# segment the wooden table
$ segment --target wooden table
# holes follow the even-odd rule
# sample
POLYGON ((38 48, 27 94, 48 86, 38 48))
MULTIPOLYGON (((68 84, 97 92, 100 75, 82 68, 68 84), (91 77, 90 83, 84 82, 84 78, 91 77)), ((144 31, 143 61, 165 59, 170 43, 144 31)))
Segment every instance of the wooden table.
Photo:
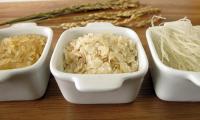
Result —
MULTIPOLYGON (((200 120, 200 103, 189 103, 167 102, 159 100, 156 96, 154 92, 151 80, 150 74, 147 74, 143 84, 139 95, 136 100, 132 103, 126 104, 104 105, 78 105, 72 104, 66 101, 63 97, 53 77, 50 80, 48 88, 46 94, 41 99, 34 101, 7 102, 0 102, 0 120, 29 120, 27 119, 36 120, 58 120, 85 119, 111 119, 118 120, 116 119, 124 120, 131 119, 129 120, 137 119, 141 120, 145 119, 156 120, 195 120, 200 120)), ((162 10, 162 15, 168 18, 168 20, 176 20, 187 16, 195 25, 200 24, 200 0, 168 0, 164 1, 160 0, 141 0, 140 2, 145 4, 152 5, 156 7, 160 7, 162 10)), ((15 3, 0 3, 0 21, 4 20, 18 17, 31 14, 39 11, 43 11, 55 8, 72 5, 79 4, 83 2, 95 2, 91 0, 72 0, 45 2, 37 2, 15 3)), ((149 55, 149 50, 146 43, 145 32, 146 28, 140 28, 138 29, 134 29, 139 35, 143 43, 143 45, 148 55, 149 55)), ((43 25, 49 25, 54 24, 65 21, 65 17, 61 17, 55 20, 50 20, 40 23, 43 25)), ((63 30, 54 29, 54 39, 53 46, 55 46, 57 40, 63 30)))

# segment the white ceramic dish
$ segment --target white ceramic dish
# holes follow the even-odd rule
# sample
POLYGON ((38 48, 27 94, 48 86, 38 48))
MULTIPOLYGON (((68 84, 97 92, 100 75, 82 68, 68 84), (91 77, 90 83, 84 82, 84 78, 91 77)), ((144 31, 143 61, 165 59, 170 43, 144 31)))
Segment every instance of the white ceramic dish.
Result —
POLYGON ((85 104, 98 104, 119 103, 125 103, 132 102, 136 97, 139 91, 141 84, 146 73, 148 69, 148 63, 147 58, 141 43, 136 33, 130 29, 126 28, 113 26, 112 24, 106 23, 91 23, 84 27, 79 27, 68 30, 62 33, 59 39, 54 51, 51 59, 50 66, 51 71, 54 76, 63 95, 65 99, 72 103, 85 104), (111 32, 129 37, 131 39, 136 42, 139 56, 139 71, 133 73, 113 74, 81 74, 63 73, 63 46, 68 42, 83 35, 91 32, 94 33, 100 33, 111 32))
POLYGON ((146 35, 152 58, 152 63, 150 67, 151 73, 153 79, 154 87, 156 94, 160 99, 167 101, 200 101, 200 72, 193 72, 185 71, 174 69, 163 64, 159 58, 156 50, 153 43, 153 39, 159 39, 154 36, 152 32, 153 29, 157 29, 159 27, 151 27, 146 31, 146 35))
POLYGON ((21 34, 28 34, 30 33, 39 34, 43 35, 47 37, 47 41, 45 47, 41 56, 35 64, 22 68, 13 69, 7 70, 0 70, 0 101, 4 101, 23 100, 33 100, 41 97, 45 93, 48 83, 50 73, 49 66, 50 59, 51 55, 51 51, 50 51, 53 32, 50 28, 41 26, 38 26, 34 23, 18 23, 20 24, 15 24, 7 28, 0 29, 0 34, 1 38, 4 37, 21 34))

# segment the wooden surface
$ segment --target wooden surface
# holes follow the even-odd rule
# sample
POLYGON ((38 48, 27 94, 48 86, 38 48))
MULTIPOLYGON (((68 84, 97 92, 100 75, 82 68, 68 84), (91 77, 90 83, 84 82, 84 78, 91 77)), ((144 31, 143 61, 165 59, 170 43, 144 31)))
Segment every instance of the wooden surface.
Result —
MULTIPOLYGON (((131 119, 129 120, 137 119, 142 120, 146 119, 153 120, 200 120, 200 103, 185 103, 167 102, 159 100, 156 96, 154 92, 150 76, 149 73, 146 77, 139 95, 136 100, 132 103, 126 104, 104 105, 77 105, 68 103, 63 97, 53 77, 50 80, 48 88, 46 94, 41 99, 34 101, 7 102, 0 102, 0 120, 62 120, 85 119, 101 119, 126 120, 131 119)), ((174 20, 182 18, 186 16, 192 20, 193 24, 197 25, 200 24, 200 0, 164 0, 166 1, 158 0, 141 0, 140 2, 144 4, 152 5, 156 7, 160 7, 162 10, 162 15, 170 20, 174 20)), ((94 0, 65 0, 64 2, 60 1, 56 2, 38 2, 16 3, 0 3, 0 21, 18 17, 31 14, 40 11, 44 11, 55 8, 72 5, 79 4, 83 2, 94 2, 94 0)), ((149 53, 145 36, 145 32, 146 28, 142 28, 138 29, 134 29, 139 35, 148 55, 149 53)), ((57 19, 45 21, 40 23, 42 25, 54 25, 66 21, 66 19, 70 17, 70 14, 66 17, 61 17, 57 19)), ((54 38, 53 47, 62 32, 62 30, 54 29, 54 38)))

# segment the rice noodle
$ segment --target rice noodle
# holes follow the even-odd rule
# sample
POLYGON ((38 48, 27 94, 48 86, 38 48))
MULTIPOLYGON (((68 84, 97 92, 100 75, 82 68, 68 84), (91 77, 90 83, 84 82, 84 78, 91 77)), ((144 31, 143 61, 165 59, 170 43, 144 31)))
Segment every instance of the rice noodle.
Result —
POLYGON ((192 71, 199 72, 200 70, 200 27, 198 26, 192 26, 192 25, 191 21, 185 18, 177 21, 169 22, 164 23, 164 26, 156 27, 153 29, 151 29, 153 40, 155 46, 160 59, 166 65, 173 68, 181 70, 192 71))

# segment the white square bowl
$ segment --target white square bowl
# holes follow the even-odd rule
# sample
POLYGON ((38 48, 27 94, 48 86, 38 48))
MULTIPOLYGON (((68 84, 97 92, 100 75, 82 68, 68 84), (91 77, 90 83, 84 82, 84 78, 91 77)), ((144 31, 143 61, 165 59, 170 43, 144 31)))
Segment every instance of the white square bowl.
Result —
POLYGON ((121 27, 116 27, 109 23, 91 23, 84 27, 79 27, 70 29, 63 32, 58 41, 52 56, 50 63, 50 67, 51 71, 54 76, 63 95, 66 100, 72 103, 83 104, 99 104, 120 103, 128 103, 133 101, 136 97, 139 91, 141 84, 148 69, 148 63, 146 55, 141 43, 136 33, 130 29, 121 27), (138 53, 139 65, 139 69, 137 72, 117 74, 79 74, 67 73, 63 72, 63 57, 64 45, 74 39, 84 35, 88 33, 104 33, 106 32, 110 32, 128 37, 135 42, 137 47, 138 53))
POLYGON ((51 54, 51 49, 50 51, 53 33, 53 32, 50 28, 41 26, 38 26, 34 23, 19 23, 11 26, 7 28, 0 29, 0 34, 1 38, 8 37, 8 36, 24 34, 38 34, 43 35, 47 37, 47 41, 41 56, 40 57, 37 61, 37 62, 30 66, 25 67, 21 68, 5 70, 0 70, 0 101, 10 101, 29 100, 33 100, 41 97, 45 93, 48 83, 50 72, 49 65, 51 54))
POLYGON ((174 69, 163 64, 159 58, 158 54, 155 48, 153 41, 153 39, 158 39, 160 38, 156 37, 152 31, 153 30, 158 29, 163 26, 159 26, 155 27, 151 27, 147 29, 146 34, 148 45, 150 49, 151 57, 152 60, 150 68, 151 72, 151 75, 153 79, 154 87, 156 94, 161 100, 170 101, 200 101, 200 72, 196 72, 186 71, 174 69))

